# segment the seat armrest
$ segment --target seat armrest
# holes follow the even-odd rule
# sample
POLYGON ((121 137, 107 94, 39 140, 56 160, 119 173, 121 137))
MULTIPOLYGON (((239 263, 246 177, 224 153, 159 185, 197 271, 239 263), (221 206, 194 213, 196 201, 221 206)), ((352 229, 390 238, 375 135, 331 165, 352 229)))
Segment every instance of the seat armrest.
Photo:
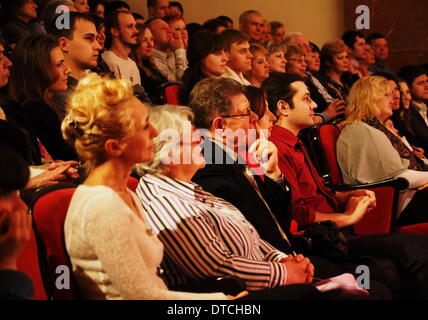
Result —
POLYGON ((393 179, 389 179, 377 182, 357 185, 334 185, 333 188, 336 191, 349 191, 361 189, 370 189, 386 187, 392 187, 397 190, 403 190, 407 188, 409 184, 407 180, 403 178, 391 178, 393 179))

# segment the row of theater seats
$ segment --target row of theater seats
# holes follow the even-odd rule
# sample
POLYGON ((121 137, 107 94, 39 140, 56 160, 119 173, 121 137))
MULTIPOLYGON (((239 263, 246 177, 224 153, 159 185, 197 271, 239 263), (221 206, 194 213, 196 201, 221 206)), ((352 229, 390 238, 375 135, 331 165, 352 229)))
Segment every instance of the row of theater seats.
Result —
MULTIPOLYGON (((31 199, 28 204, 31 210, 33 219, 33 230, 31 238, 23 250, 18 260, 18 269, 28 275, 33 280, 35 300, 74 300, 80 298, 73 276, 70 260, 65 247, 64 232, 64 224, 66 215, 70 201, 75 190, 75 186, 62 184, 43 188, 33 194, 31 199), (60 266, 67 266, 68 270, 57 268, 60 266), (65 285, 70 286, 64 288, 65 285)), ((138 183, 137 179, 130 177, 128 181, 128 187, 132 190, 136 190, 138 183)))
POLYGON ((341 131, 336 125, 330 124, 322 124, 308 128, 302 133, 301 137, 319 174, 324 178, 326 185, 338 191, 342 191, 356 189, 369 189, 375 192, 378 206, 361 220, 354 228, 356 233, 362 235, 379 233, 383 234, 392 232, 399 233, 428 234, 428 223, 423 223, 400 227, 395 227, 395 222, 399 193, 402 190, 408 187, 408 181, 402 178, 389 179, 384 181, 362 185, 344 185, 339 165, 338 164, 336 154, 336 143, 341 131))

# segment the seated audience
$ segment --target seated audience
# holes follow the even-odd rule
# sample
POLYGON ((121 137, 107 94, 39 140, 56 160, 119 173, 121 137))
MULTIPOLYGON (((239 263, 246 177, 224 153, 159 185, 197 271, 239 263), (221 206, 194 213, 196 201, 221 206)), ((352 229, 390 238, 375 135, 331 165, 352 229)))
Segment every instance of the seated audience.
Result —
POLYGON ((135 62, 129 57, 132 49, 138 42, 138 31, 136 27, 136 23, 134 18, 130 12, 121 10, 116 10, 109 15, 106 20, 107 42, 107 50, 102 54, 102 58, 106 63, 117 78, 128 80, 133 85, 141 85, 141 80, 138 68, 135 62))
POLYGON ((204 78, 214 76, 222 76, 225 72, 228 59, 226 52, 226 42, 222 37, 222 36, 209 31, 199 31, 192 36, 187 53, 187 57, 189 62, 189 66, 186 70, 183 77, 183 82, 180 88, 180 100, 181 104, 186 105, 189 100, 189 95, 195 84, 204 78))
POLYGON ((412 99, 410 107, 411 113, 411 124, 416 140, 415 145, 422 147, 425 151, 425 156, 428 156, 428 118, 427 114, 428 88, 428 72, 423 67, 415 65, 409 65, 400 69, 398 76, 406 81, 411 93, 412 99))
POLYGON ((90 9, 88 2, 88 0, 74 0, 74 5, 77 11, 78 12, 85 13, 89 13, 90 9))
POLYGON ((395 74, 389 66, 385 64, 385 60, 387 60, 389 56, 389 51, 388 42, 385 36, 381 34, 377 33, 372 33, 367 37, 366 41, 373 51, 375 57, 375 61, 369 68, 372 73, 376 73, 383 72, 393 75, 395 74))
POLYGON ((147 23, 140 25, 136 25, 139 32, 138 39, 138 45, 134 49, 134 56, 140 73, 141 83, 153 104, 157 105, 166 103, 163 99, 162 85, 169 81, 151 64, 150 59, 152 55, 154 47, 154 43, 153 36, 147 23))
MULTIPOLYGON (((373 208, 383 203, 376 203, 375 192, 363 189, 345 192, 335 192, 326 187, 308 155, 307 151, 298 136, 300 131, 314 124, 313 113, 316 105, 312 100, 302 78, 294 74, 273 74, 263 84, 270 110, 276 115, 277 119, 270 140, 277 145, 280 169, 284 177, 290 184, 292 208, 292 216, 304 230, 306 225, 328 220, 333 221, 340 227, 351 226, 356 223, 373 208)), ((341 230, 346 238, 350 249, 360 257, 372 256, 366 263, 370 263, 371 277, 378 279, 392 289, 396 297, 405 297, 410 293, 413 297, 426 298, 428 293, 425 285, 419 282, 427 280, 428 260, 426 245, 419 243, 428 241, 427 236, 399 234, 382 234, 358 236, 353 233, 352 226, 341 230), (395 271, 387 266, 393 262, 399 268, 395 271), (410 266, 424 265, 424 270, 410 266), (400 284, 397 277, 406 280, 400 284), (405 255, 407 261, 402 260, 405 255), (385 258, 387 262, 385 267, 385 258)), ((361 135, 355 135, 351 144, 355 145, 355 154, 360 153, 363 145, 367 145, 367 140, 361 135)), ((340 263, 352 263, 353 258, 349 257, 342 258, 340 263)), ((338 149, 339 160, 342 153, 348 150, 338 149)), ((375 167, 374 163, 380 160, 371 160, 370 166, 375 167)), ((378 158, 383 155, 376 154, 373 158, 378 158)), ((378 94, 383 97, 383 92, 378 94)))
POLYGON ((17 263, 20 253, 30 238, 32 226, 31 221, 31 214, 24 202, 20 198, 19 191, 26 186, 29 176, 29 171, 26 162, 16 153, 12 149, 0 144, 0 252, 0 300, 28 300, 33 299, 33 285, 30 278, 23 273, 17 270, 17 263))
POLYGON ((320 57, 321 51, 318 46, 314 43, 310 42, 310 46, 311 48, 310 52, 306 54, 305 58, 309 72, 314 73, 318 73, 320 69, 320 57))
POLYGON ((137 190, 137 194, 147 215, 148 222, 165 246, 165 276, 173 287, 191 280, 234 275, 245 281, 248 291, 254 291, 297 283, 311 283, 313 276, 313 266, 307 258, 300 261, 286 255, 262 240, 255 229, 233 205, 205 191, 191 180, 196 171, 206 165, 201 152, 201 138, 191 124, 193 114, 188 107, 162 106, 153 110, 151 117, 160 133, 168 129, 176 131, 177 136, 169 139, 161 136, 154 139, 155 151, 154 160, 144 164, 137 165, 138 171, 142 176, 137 190), (186 134, 190 136, 187 142, 183 138, 186 134))
POLYGON ((337 156, 345 183, 353 184, 374 182, 396 177, 402 177, 408 180, 409 184, 407 191, 400 193, 398 225, 406 225, 428 221, 425 209, 428 189, 416 190, 428 182, 428 173, 418 166, 414 155, 408 152, 408 158, 403 158, 394 146, 396 143, 382 123, 392 115, 391 101, 392 97, 392 87, 387 79, 377 76, 370 76, 357 81, 352 88, 348 100, 345 125, 337 142, 337 156))
POLYGON ((267 49, 268 49, 268 60, 270 68, 270 72, 273 73, 277 72, 280 73, 285 73, 286 71, 286 67, 287 61, 285 57, 285 53, 287 52, 287 47, 284 45, 280 43, 276 43, 274 42, 269 45, 267 49))
POLYGON ((260 12, 253 10, 247 10, 240 15, 239 20, 239 30, 249 38, 249 41, 262 41, 264 40, 263 36, 264 20, 260 12))
POLYGON ((101 19, 105 19, 105 7, 104 0, 89 0, 89 12, 93 15, 100 17, 101 19))
POLYGON ((270 68, 267 56, 268 52, 265 47, 257 43, 252 43, 250 46, 250 51, 253 56, 251 62, 251 67, 250 71, 246 72, 244 75, 246 79, 250 82, 252 86, 260 88, 262 83, 269 75, 270 68))
POLYGON ((151 62, 160 73, 171 82, 181 82, 184 72, 187 67, 186 52, 184 40, 180 38, 177 39, 173 37, 171 29, 166 22, 159 18, 155 18, 147 22, 153 35, 154 41, 154 50, 151 58, 151 62))
POLYGON ((364 60, 366 55, 365 51, 366 47, 366 41, 362 32, 358 31, 347 31, 342 35, 341 39, 346 46, 349 54, 350 64, 350 68, 349 70, 353 73, 357 73, 360 77, 362 76, 359 71, 359 67, 360 61, 364 60))
POLYGON ((160 265, 163 254, 163 246, 147 223, 144 212, 136 195, 127 188, 127 182, 133 166, 138 162, 150 161, 153 157, 153 139, 158 133, 149 120, 148 110, 132 93, 132 89, 127 81, 103 79, 95 74, 91 74, 80 82, 69 104, 69 112, 62 125, 64 137, 74 146, 86 166, 88 175, 84 183, 77 188, 72 198, 65 221, 65 244, 71 260, 74 275, 79 287, 80 293, 87 299, 227 299, 223 293, 199 294, 169 291, 162 279, 160 265))
POLYGON ((35 32, 34 25, 33 27, 31 23, 37 18, 37 4, 32 0, 15 0, 11 1, 3 1, 1 8, 1 12, 2 22, 5 23, 2 29, 4 33, 3 35, 7 43, 11 45, 13 44, 16 45, 22 38, 35 32))
POLYGON ((163 18, 169 15, 169 8, 170 2, 167 0, 147 0, 147 6, 149 17, 149 19, 156 18, 163 18))
POLYGON ((307 66, 305 58, 305 50, 300 47, 292 45, 291 45, 287 47, 287 51, 285 54, 285 58, 287 62, 286 68, 286 72, 289 73, 293 73, 297 74, 302 77, 306 77, 306 72, 307 66))
POLYGON ((306 37, 305 37, 303 33, 299 32, 289 32, 291 33, 287 33, 283 43, 287 46, 293 45, 296 46, 300 47, 305 50, 305 54, 309 53, 311 50, 310 44, 306 37))
POLYGON ((41 34, 34 34, 23 39, 16 48, 12 67, 9 88, 10 97, 19 104, 19 119, 20 125, 26 129, 34 139, 35 143, 39 140, 46 149, 51 159, 68 160, 76 159, 76 155, 74 151, 62 138, 60 126, 61 122, 53 107, 55 103, 53 99, 54 94, 58 92, 65 92, 67 89, 67 82, 70 70, 64 61, 64 56, 55 38, 49 35, 41 34))
POLYGON ((372 66, 375 62, 375 55, 373 50, 371 46, 367 44, 364 50, 365 55, 363 59, 359 61, 359 67, 358 71, 361 72, 359 76, 363 77, 374 74, 372 73, 370 66, 372 66))
POLYGON ((203 25, 203 28, 206 30, 219 34, 225 30, 227 29, 227 23, 224 21, 220 19, 214 18, 216 19, 211 19, 206 21, 203 25))
POLYGON ((186 29, 186 25, 183 17, 181 16, 170 16, 170 15, 163 18, 164 21, 167 22, 171 29, 172 35, 173 38, 177 40, 182 40, 184 44, 184 48, 187 49, 188 45, 188 34, 186 29))
POLYGON ((145 21, 144 17, 141 14, 133 12, 132 14, 136 22, 137 27, 137 29, 139 24, 143 24, 145 21))
POLYGON ((263 21, 263 35, 262 42, 265 44, 267 44, 271 42, 273 38, 272 36, 272 32, 270 23, 265 19, 263 21))
POLYGON ((84 77, 89 69, 96 67, 99 56, 100 45, 97 40, 97 32, 95 24, 92 18, 86 14, 75 12, 70 12, 70 28, 56 28, 54 21, 47 29, 48 33, 56 37, 59 46, 64 56, 64 62, 70 69, 70 73, 67 84, 67 90, 63 92, 59 92, 55 93, 53 98, 54 104, 54 109, 61 121, 65 117, 68 98, 74 91, 78 81, 84 77))
POLYGON ((234 29, 234 24, 233 20, 229 17, 227 16, 221 15, 216 18, 217 19, 218 19, 225 22, 227 26, 227 29, 234 29))
POLYGON ((90 68, 91 72, 94 72, 102 76, 108 76, 112 78, 116 78, 114 74, 106 63, 102 58, 102 53, 105 51, 106 33, 105 21, 104 19, 94 15, 91 15, 92 18, 96 27, 97 35, 96 39, 100 47, 100 51, 99 51, 97 64, 94 68, 90 68))
POLYGON ((285 38, 285 31, 284 26, 281 22, 275 21, 271 21, 273 22, 270 22, 271 29, 272 39, 274 42, 282 42, 285 38))
POLYGON ((243 33, 239 31, 231 29, 229 29, 222 32, 221 35, 226 41, 226 51, 228 59, 226 70, 222 77, 232 79, 238 82, 243 85, 252 85, 244 78, 243 73, 248 72, 251 68, 251 63, 252 55, 250 51, 249 38, 243 33))
POLYGON ((183 7, 181 3, 176 1, 171 1, 170 0, 168 9, 169 15, 175 15, 184 16, 184 11, 183 7))
POLYGON ((348 52, 344 43, 342 40, 336 40, 324 44, 321 50, 321 72, 327 81, 327 84, 331 90, 330 92, 333 93, 335 99, 346 100, 352 82, 346 81, 344 77, 345 73, 349 72, 350 62, 348 52))

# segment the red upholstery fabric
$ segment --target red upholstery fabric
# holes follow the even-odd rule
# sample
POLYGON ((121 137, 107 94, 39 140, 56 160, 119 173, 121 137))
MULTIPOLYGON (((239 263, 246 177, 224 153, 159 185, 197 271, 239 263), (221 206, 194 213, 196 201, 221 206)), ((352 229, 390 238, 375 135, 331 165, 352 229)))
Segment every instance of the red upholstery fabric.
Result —
POLYGON ((46 250, 47 269, 49 285, 52 288, 53 298, 60 300, 71 300, 79 298, 73 274, 69 257, 65 247, 64 230, 64 224, 66 215, 70 201, 75 190, 74 188, 66 188, 52 191, 40 197, 33 206, 33 217, 36 230, 38 236, 41 244, 46 250), (55 281, 62 274, 56 274, 56 268, 61 265, 69 266, 70 284, 70 289, 58 289, 55 285, 55 281))
POLYGON ((340 130, 334 125, 327 124, 321 126, 319 132, 320 140, 324 151, 328 166, 333 185, 337 185, 342 183, 342 177, 339 166, 337 161, 336 152, 336 142, 340 134, 340 130))
POLYGON ((180 105, 179 98, 179 85, 177 84, 171 84, 165 88, 165 96, 167 104, 176 105, 180 105))
POLYGON ((127 185, 129 189, 135 192, 137 188, 139 181, 139 180, 133 177, 129 177, 128 180, 127 185))
MULTIPOLYGON (((394 190, 392 187, 385 187, 383 188, 375 188, 371 190, 375 192, 378 206, 364 217, 360 222, 354 225, 354 229, 357 234, 363 235, 379 233, 384 234, 390 232, 393 208, 394 190)), ((329 124, 321 125, 319 132, 320 141, 324 151, 333 185, 343 184, 342 176, 340 170, 337 160, 336 153, 336 143, 341 131, 336 126, 329 124)))
POLYGON ((40 269, 39 258, 39 254, 36 240, 34 232, 32 230, 30 239, 23 249, 18 259, 17 264, 17 269, 25 273, 32 281, 34 289, 34 298, 38 300, 46 300, 48 299, 43 282, 40 269))
POLYGON ((394 230, 393 231, 397 233, 408 233, 415 234, 428 235, 428 223, 419 223, 421 224, 417 224, 400 227, 394 228, 394 230))

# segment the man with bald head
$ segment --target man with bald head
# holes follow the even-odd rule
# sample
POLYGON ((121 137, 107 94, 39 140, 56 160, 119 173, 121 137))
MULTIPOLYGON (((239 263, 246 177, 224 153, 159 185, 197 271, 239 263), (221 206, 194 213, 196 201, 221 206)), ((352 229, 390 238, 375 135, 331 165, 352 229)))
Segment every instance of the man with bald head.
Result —
POLYGON ((151 61, 158 71, 170 82, 180 82, 182 78, 187 65, 186 52, 184 43, 182 39, 175 39, 172 35, 171 29, 167 23, 161 19, 155 18, 148 21, 149 27, 153 35, 154 41, 154 48, 151 61))

